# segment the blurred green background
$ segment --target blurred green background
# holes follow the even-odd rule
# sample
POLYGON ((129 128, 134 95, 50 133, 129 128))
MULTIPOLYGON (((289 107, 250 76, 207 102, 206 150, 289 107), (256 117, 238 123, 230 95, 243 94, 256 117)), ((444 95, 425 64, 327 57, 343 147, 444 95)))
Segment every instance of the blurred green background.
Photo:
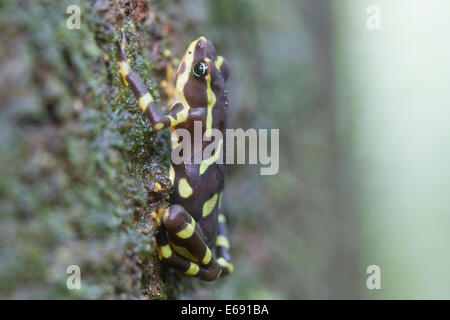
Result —
POLYGON ((448 101, 450 50, 447 39, 450 29, 448 15, 450 3, 442 1, 221 1, 205 6, 205 1, 191 1, 189 5, 203 10, 195 10, 199 33, 205 33, 231 62, 231 125, 235 127, 280 128, 280 172, 274 177, 258 176, 258 169, 238 166, 231 168, 227 186, 227 209, 233 220, 232 235, 236 272, 212 297, 271 298, 450 298, 450 254, 447 248, 450 240, 450 201, 447 194, 450 186, 450 105, 448 101), (377 264, 381 269, 381 290, 368 290, 366 267, 377 264), (371 14, 366 11, 371 4, 380 8, 381 29, 371 30, 365 25, 371 14))
MULTIPOLYGON (((450 200, 447 194, 450 187, 450 113, 449 98, 450 68, 449 21, 450 3, 444 0, 426 1, 359 1, 230 0, 224 1, 186 0, 182 1, 148 1, 152 9, 164 11, 180 33, 172 40, 174 55, 180 56, 188 43, 202 34, 214 43, 218 52, 229 61, 231 69, 229 81, 230 103, 229 127, 234 128, 276 128, 280 130, 280 170, 276 176, 259 176, 259 166, 238 165, 229 166, 224 203, 230 222, 231 252, 235 269, 234 274, 211 285, 189 280, 188 289, 175 296, 180 298, 245 299, 381 299, 392 298, 450 299, 450 254, 449 250, 450 200), (366 268, 377 264, 381 269, 381 290, 368 290, 366 268), (373 31, 366 26, 369 5, 377 5, 381 11, 381 28, 373 31)), ((35 163, 22 159, 26 165, 15 161, 15 137, 6 113, 2 110, 0 191, 2 222, 0 227, 3 247, 0 252, 0 285, 3 290, 2 297, 59 297, 116 298, 120 292, 130 292, 130 284, 124 284, 119 291, 104 283, 115 282, 118 272, 108 263, 89 262, 89 288, 80 296, 66 293, 63 281, 52 280, 51 273, 71 259, 60 259, 50 267, 39 259, 42 253, 63 255, 70 251, 71 236, 57 233, 85 230, 89 245, 96 244, 91 256, 112 254, 117 243, 130 248, 140 245, 139 257, 149 264, 146 238, 137 232, 131 242, 112 235, 124 217, 120 211, 110 217, 112 211, 121 209, 129 194, 119 189, 120 200, 103 194, 82 194, 84 201, 74 208, 59 204, 56 209, 90 222, 89 226, 73 225, 62 216, 55 220, 53 202, 44 202, 45 214, 33 217, 33 196, 22 204, 22 195, 16 172, 22 168, 33 171, 35 163), (31 247, 34 238, 20 238, 20 231, 29 220, 40 226, 30 230, 41 232, 48 229, 61 245, 56 248, 46 241, 31 247), (36 272, 45 273, 46 277, 17 275, 17 267, 28 275, 29 264, 40 264, 36 272), (87 213, 85 207, 96 209, 87 213), (16 162, 16 169, 8 170, 16 162)), ((108 170, 112 162, 126 168, 114 151, 105 163, 89 153, 84 165, 97 161, 106 170, 101 183, 109 185, 119 178, 108 170)), ((77 128, 72 134, 106 135, 109 142, 118 134, 112 124, 102 128, 77 128)), ((41 200, 46 184, 35 184, 26 191, 41 200)), ((73 149, 104 150, 90 141, 85 145, 68 147, 69 153, 73 149)), ((107 122, 126 120, 107 111, 107 122)), ((144 194, 135 196, 132 206, 142 205, 144 194)), ((132 174, 141 170, 140 162, 134 159, 132 174)), ((98 115, 92 110, 93 123, 98 115)), ((52 179, 51 169, 45 179, 52 179)), ((136 181, 136 189, 144 184, 136 181)), ((100 1, 88 1, 96 6, 100 1)))

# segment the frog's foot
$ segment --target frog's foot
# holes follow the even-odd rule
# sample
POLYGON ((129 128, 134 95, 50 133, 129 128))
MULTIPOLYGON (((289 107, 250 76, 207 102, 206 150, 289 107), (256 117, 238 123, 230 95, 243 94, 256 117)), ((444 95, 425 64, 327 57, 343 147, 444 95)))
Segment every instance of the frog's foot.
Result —
POLYGON ((200 227, 186 210, 181 205, 171 205, 162 215, 162 229, 158 230, 157 239, 159 257, 164 262, 188 275, 196 276, 205 281, 215 281, 220 275, 222 269, 212 255, 211 249, 207 246, 204 235, 200 227), (163 229, 167 230, 168 238, 166 235, 163 229))
POLYGON ((223 213, 219 213, 218 222, 218 235, 216 239, 216 243, 215 243, 217 258, 218 256, 217 263, 222 267, 222 276, 228 275, 233 272, 234 268, 231 262, 230 256, 228 251, 230 247, 230 243, 229 243, 227 230, 226 223, 226 218, 223 213))

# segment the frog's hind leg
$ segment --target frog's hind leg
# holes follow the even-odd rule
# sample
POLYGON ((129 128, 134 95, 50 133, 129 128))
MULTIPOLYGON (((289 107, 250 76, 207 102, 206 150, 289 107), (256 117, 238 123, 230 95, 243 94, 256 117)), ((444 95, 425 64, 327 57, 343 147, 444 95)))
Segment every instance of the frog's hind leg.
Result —
POLYGON ((184 272, 189 275, 196 276, 205 281, 211 281, 215 280, 220 276, 221 268, 212 255, 211 249, 207 246, 204 235, 200 227, 186 210, 181 205, 172 205, 162 214, 162 224, 168 233, 169 237, 165 239, 160 238, 160 242, 168 253, 166 255, 162 252, 162 260, 177 269, 184 272), (172 248, 176 252, 172 253, 172 248))
POLYGON ((232 273, 234 269, 230 258, 229 252, 230 244, 228 239, 228 235, 226 223, 226 218, 223 213, 219 213, 218 220, 218 234, 215 245, 216 249, 217 259, 217 263, 221 266, 222 270, 222 275, 224 276, 232 273))
POLYGON ((173 252, 166 234, 166 231, 162 225, 160 225, 157 230, 156 238, 158 255, 159 259, 169 265, 175 269, 185 273, 189 275, 194 275, 199 272, 199 268, 198 264, 192 262, 184 258, 179 256, 173 252))

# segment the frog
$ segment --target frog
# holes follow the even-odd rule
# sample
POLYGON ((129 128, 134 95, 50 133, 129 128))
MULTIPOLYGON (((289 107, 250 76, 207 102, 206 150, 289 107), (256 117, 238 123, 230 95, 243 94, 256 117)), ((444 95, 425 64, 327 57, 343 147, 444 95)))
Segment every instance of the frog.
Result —
MULTIPOLYGON (((211 143, 215 143, 217 147, 211 158, 203 159, 201 163, 175 162, 171 159, 169 177, 174 189, 167 204, 159 206, 158 210, 150 213, 157 226, 155 237, 158 257, 161 262, 187 275, 209 282, 232 273, 234 269, 229 253, 230 249, 227 227, 227 217, 222 207, 222 201, 226 168, 224 141, 215 141, 211 138, 210 142, 202 142, 202 148, 191 148, 191 156, 193 160, 196 152, 202 152, 211 143), (216 161, 219 157, 223 157, 221 161, 216 161)), ((178 65, 172 102, 167 114, 163 114, 152 95, 147 89, 139 75, 131 69, 127 56, 127 40, 123 29, 116 42, 116 54, 121 77, 125 86, 130 87, 137 100, 139 109, 144 113, 156 131, 168 128, 171 136, 171 149, 176 148, 179 143, 176 129, 184 128, 194 137, 194 122, 200 123, 202 132, 206 136, 210 136, 213 129, 218 130, 223 134, 221 139, 225 140, 225 133, 228 123, 227 113, 228 109, 228 93, 226 85, 229 75, 229 63, 223 56, 217 55, 215 47, 205 36, 201 36, 190 43, 178 65)))

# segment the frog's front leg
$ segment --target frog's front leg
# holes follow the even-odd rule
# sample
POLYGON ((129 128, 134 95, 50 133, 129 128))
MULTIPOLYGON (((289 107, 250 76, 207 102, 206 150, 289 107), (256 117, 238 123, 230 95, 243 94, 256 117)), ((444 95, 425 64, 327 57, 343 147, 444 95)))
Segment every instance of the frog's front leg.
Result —
POLYGON ((162 213, 162 225, 164 228, 159 227, 158 232, 156 237, 159 255, 160 259, 164 262, 188 275, 196 276, 205 281, 211 281, 215 280, 220 276, 221 268, 213 256, 211 249, 207 246, 203 232, 201 228, 187 211, 182 206, 174 204, 162 213), (163 230, 167 230, 168 238, 163 230))
POLYGON ((116 43, 117 51, 117 57, 121 75, 126 86, 130 85, 131 89, 138 100, 139 107, 151 122, 154 129, 159 130, 169 127, 172 127, 186 120, 189 112, 189 107, 178 103, 173 106, 167 115, 163 115, 160 110, 155 104, 153 96, 149 93, 138 74, 131 69, 126 58, 126 40, 124 32, 122 30, 121 39, 116 43))

